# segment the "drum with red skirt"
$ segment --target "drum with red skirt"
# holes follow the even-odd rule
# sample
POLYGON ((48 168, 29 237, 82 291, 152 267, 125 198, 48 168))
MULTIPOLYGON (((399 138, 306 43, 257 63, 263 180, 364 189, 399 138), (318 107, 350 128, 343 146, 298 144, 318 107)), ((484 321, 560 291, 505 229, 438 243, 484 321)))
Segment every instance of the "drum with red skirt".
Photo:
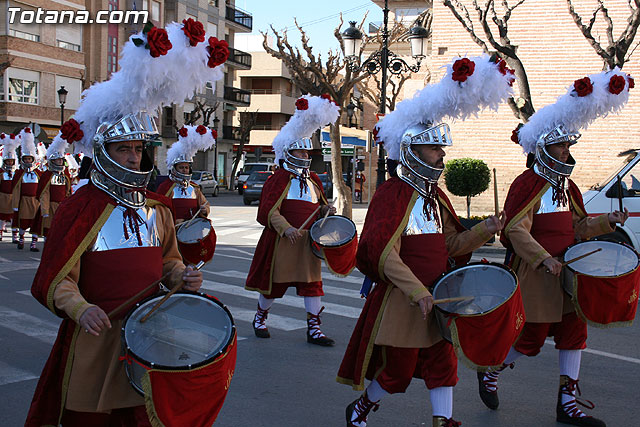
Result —
POLYGON ((637 252, 631 247, 625 244, 614 242, 593 240, 574 244, 567 249, 564 255, 564 261, 566 262, 592 252, 592 254, 569 264, 563 269, 563 286, 566 292, 572 296, 572 301, 579 316, 590 325, 603 328, 618 326, 630 326, 635 318, 640 290, 640 258, 637 252))
POLYGON ((495 369, 501 366, 512 346, 520 335, 525 322, 525 313, 517 277, 511 269, 501 264, 489 262, 475 262, 454 269, 443 274, 435 283, 432 293, 434 300, 453 299, 453 301, 436 305, 435 312, 442 336, 453 344, 458 358, 470 367, 479 371, 485 371, 495 369), (462 297, 468 297, 463 300, 458 300, 462 297))
POLYGON ((347 276, 354 268, 356 264, 357 240, 357 232, 355 224, 349 218, 338 215, 334 215, 316 221, 309 230, 312 250, 317 257, 325 260, 325 263, 330 272, 338 276, 347 276))
POLYGON ((216 298, 201 293, 181 291, 171 295, 144 323, 140 321, 166 294, 151 296, 136 305, 123 321, 121 334, 126 373, 133 388, 144 396, 149 417, 160 422, 153 425, 207 427, 213 424, 224 402, 235 369, 236 359, 236 330, 233 319, 228 309, 216 298))
POLYGON ((213 258, 216 245, 216 235, 210 221, 205 218, 194 218, 196 219, 186 221, 179 225, 176 232, 176 236, 179 250, 186 263, 196 265, 201 261, 208 263, 213 258))

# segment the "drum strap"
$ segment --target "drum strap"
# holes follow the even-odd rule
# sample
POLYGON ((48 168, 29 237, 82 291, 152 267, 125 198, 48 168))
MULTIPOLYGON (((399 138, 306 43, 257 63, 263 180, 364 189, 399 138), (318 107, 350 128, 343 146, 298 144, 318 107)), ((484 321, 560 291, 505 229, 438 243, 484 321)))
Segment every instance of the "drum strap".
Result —
POLYGON ((118 360, 125 363, 129 365, 132 365, 132 363, 135 363, 147 370, 149 369, 149 367, 141 363, 130 355, 129 353, 128 353, 123 356, 119 356, 118 360))

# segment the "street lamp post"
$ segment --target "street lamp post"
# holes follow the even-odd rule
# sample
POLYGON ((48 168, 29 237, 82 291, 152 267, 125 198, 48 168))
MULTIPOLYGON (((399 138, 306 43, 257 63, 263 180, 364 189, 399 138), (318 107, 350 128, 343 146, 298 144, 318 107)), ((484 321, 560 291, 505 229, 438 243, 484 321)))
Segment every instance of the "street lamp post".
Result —
MULTIPOLYGON (((344 42, 344 52, 348 68, 354 72, 364 71, 372 75, 382 71, 380 112, 383 116, 386 112, 386 92, 388 72, 397 75, 407 71, 415 73, 419 71, 421 61, 425 56, 426 39, 430 36, 425 28, 418 26, 412 27, 409 32, 412 56, 416 61, 415 65, 410 65, 389 50, 388 13, 389 13, 388 0, 385 1, 383 12, 382 49, 373 53, 362 64, 358 65, 358 61, 362 39, 362 32, 357 28, 355 20, 350 22, 350 27, 345 30, 342 35, 344 42)), ((379 143, 377 178, 376 186, 379 187, 385 180, 385 163, 383 146, 379 143)))
POLYGON ((66 102, 68 91, 63 87, 65 86, 61 86, 61 87, 57 92, 61 110, 61 127, 64 122, 64 106, 66 102))
MULTIPOLYGON (((218 161, 217 148, 218 144, 216 140, 216 144, 214 146, 214 175, 217 182, 218 180, 218 161)), ((218 119, 216 115, 213 120, 214 129, 218 132, 218 125, 220 121, 220 119, 218 119)))
POLYGON ((348 125, 350 129, 353 125, 352 121, 354 113, 354 111, 356 107, 353 103, 354 102, 350 102, 346 107, 349 124, 348 122, 348 125))

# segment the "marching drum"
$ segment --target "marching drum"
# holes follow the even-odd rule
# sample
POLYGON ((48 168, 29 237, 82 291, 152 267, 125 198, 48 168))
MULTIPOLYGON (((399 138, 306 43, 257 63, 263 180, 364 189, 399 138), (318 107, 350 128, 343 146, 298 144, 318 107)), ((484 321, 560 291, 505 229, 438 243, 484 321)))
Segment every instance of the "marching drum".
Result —
POLYGON ((195 265, 201 261, 208 263, 213 257, 216 245, 216 235, 210 221, 205 218, 194 218, 196 219, 186 221, 179 225, 176 232, 179 250, 183 258, 187 263, 195 265))
POLYGON ((355 224, 349 218, 338 215, 333 215, 316 221, 309 230, 312 250, 319 259, 324 259, 328 269, 334 274, 340 276, 347 276, 354 268, 356 263, 357 241, 357 233, 355 224))
POLYGON ((631 247, 621 243, 606 241, 591 240, 574 244, 567 249, 564 255, 565 262, 599 249, 598 252, 569 264, 563 269, 563 286, 565 290, 572 298, 573 303, 579 316, 591 325, 598 327, 629 326, 635 317, 640 289, 640 259, 638 253, 631 247))
POLYGON ((501 366, 510 349, 520 334, 525 322, 524 310, 517 277, 511 269, 501 264, 495 263, 475 262, 454 269, 445 273, 436 281, 432 292, 434 300, 466 296, 474 297, 469 300, 437 304, 435 314, 442 336, 453 344, 458 357, 476 370, 494 369, 501 366))
POLYGON ((161 294, 147 298, 136 305, 124 320, 121 332, 126 372, 133 389, 146 396, 147 412, 155 415, 166 425, 211 426, 222 406, 234 371, 236 360, 236 332, 233 319, 227 308, 215 298, 199 293, 182 291, 172 295, 144 323, 140 321, 165 294, 161 294))

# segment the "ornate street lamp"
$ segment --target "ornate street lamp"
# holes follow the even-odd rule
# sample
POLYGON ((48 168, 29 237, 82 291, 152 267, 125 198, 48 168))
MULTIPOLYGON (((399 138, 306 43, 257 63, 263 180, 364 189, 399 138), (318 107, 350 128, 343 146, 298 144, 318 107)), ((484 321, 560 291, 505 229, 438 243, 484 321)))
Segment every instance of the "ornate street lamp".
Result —
POLYGON ((356 107, 353 103, 354 102, 350 102, 346 107, 348 119, 349 121, 349 128, 353 127, 352 126, 352 121, 354 113, 354 111, 356 107))
MULTIPOLYGON (((389 39, 388 24, 388 0, 385 0, 383 12, 382 49, 371 54, 362 64, 358 64, 358 60, 362 43, 362 33, 356 26, 356 21, 350 21, 350 26, 342 34, 344 45, 344 53, 348 68, 353 72, 365 71, 369 74, 375 74, 382 70, 380 113, 386 114, 386 98, 387 72, 397 75, 407 72, 419 72, 421 61, 425 58, 426 42, 430 33, 424 28, 416 25, 410 29, 409 36, 412 57, 417 61, 414 65, 410 65, 394 53, 389 51, 388 44, 389 39)), ((377 188, 385 181, 385 164, 383 147, 380 143, 378 155, 377 188)))
POLYGON ((61 127, 64 122, 64 106, 66 102, 68 91, 63 87, 65 86, 61 86, 61 88, 57 91, 58 95, 59 102, 61 110, 61 127))

